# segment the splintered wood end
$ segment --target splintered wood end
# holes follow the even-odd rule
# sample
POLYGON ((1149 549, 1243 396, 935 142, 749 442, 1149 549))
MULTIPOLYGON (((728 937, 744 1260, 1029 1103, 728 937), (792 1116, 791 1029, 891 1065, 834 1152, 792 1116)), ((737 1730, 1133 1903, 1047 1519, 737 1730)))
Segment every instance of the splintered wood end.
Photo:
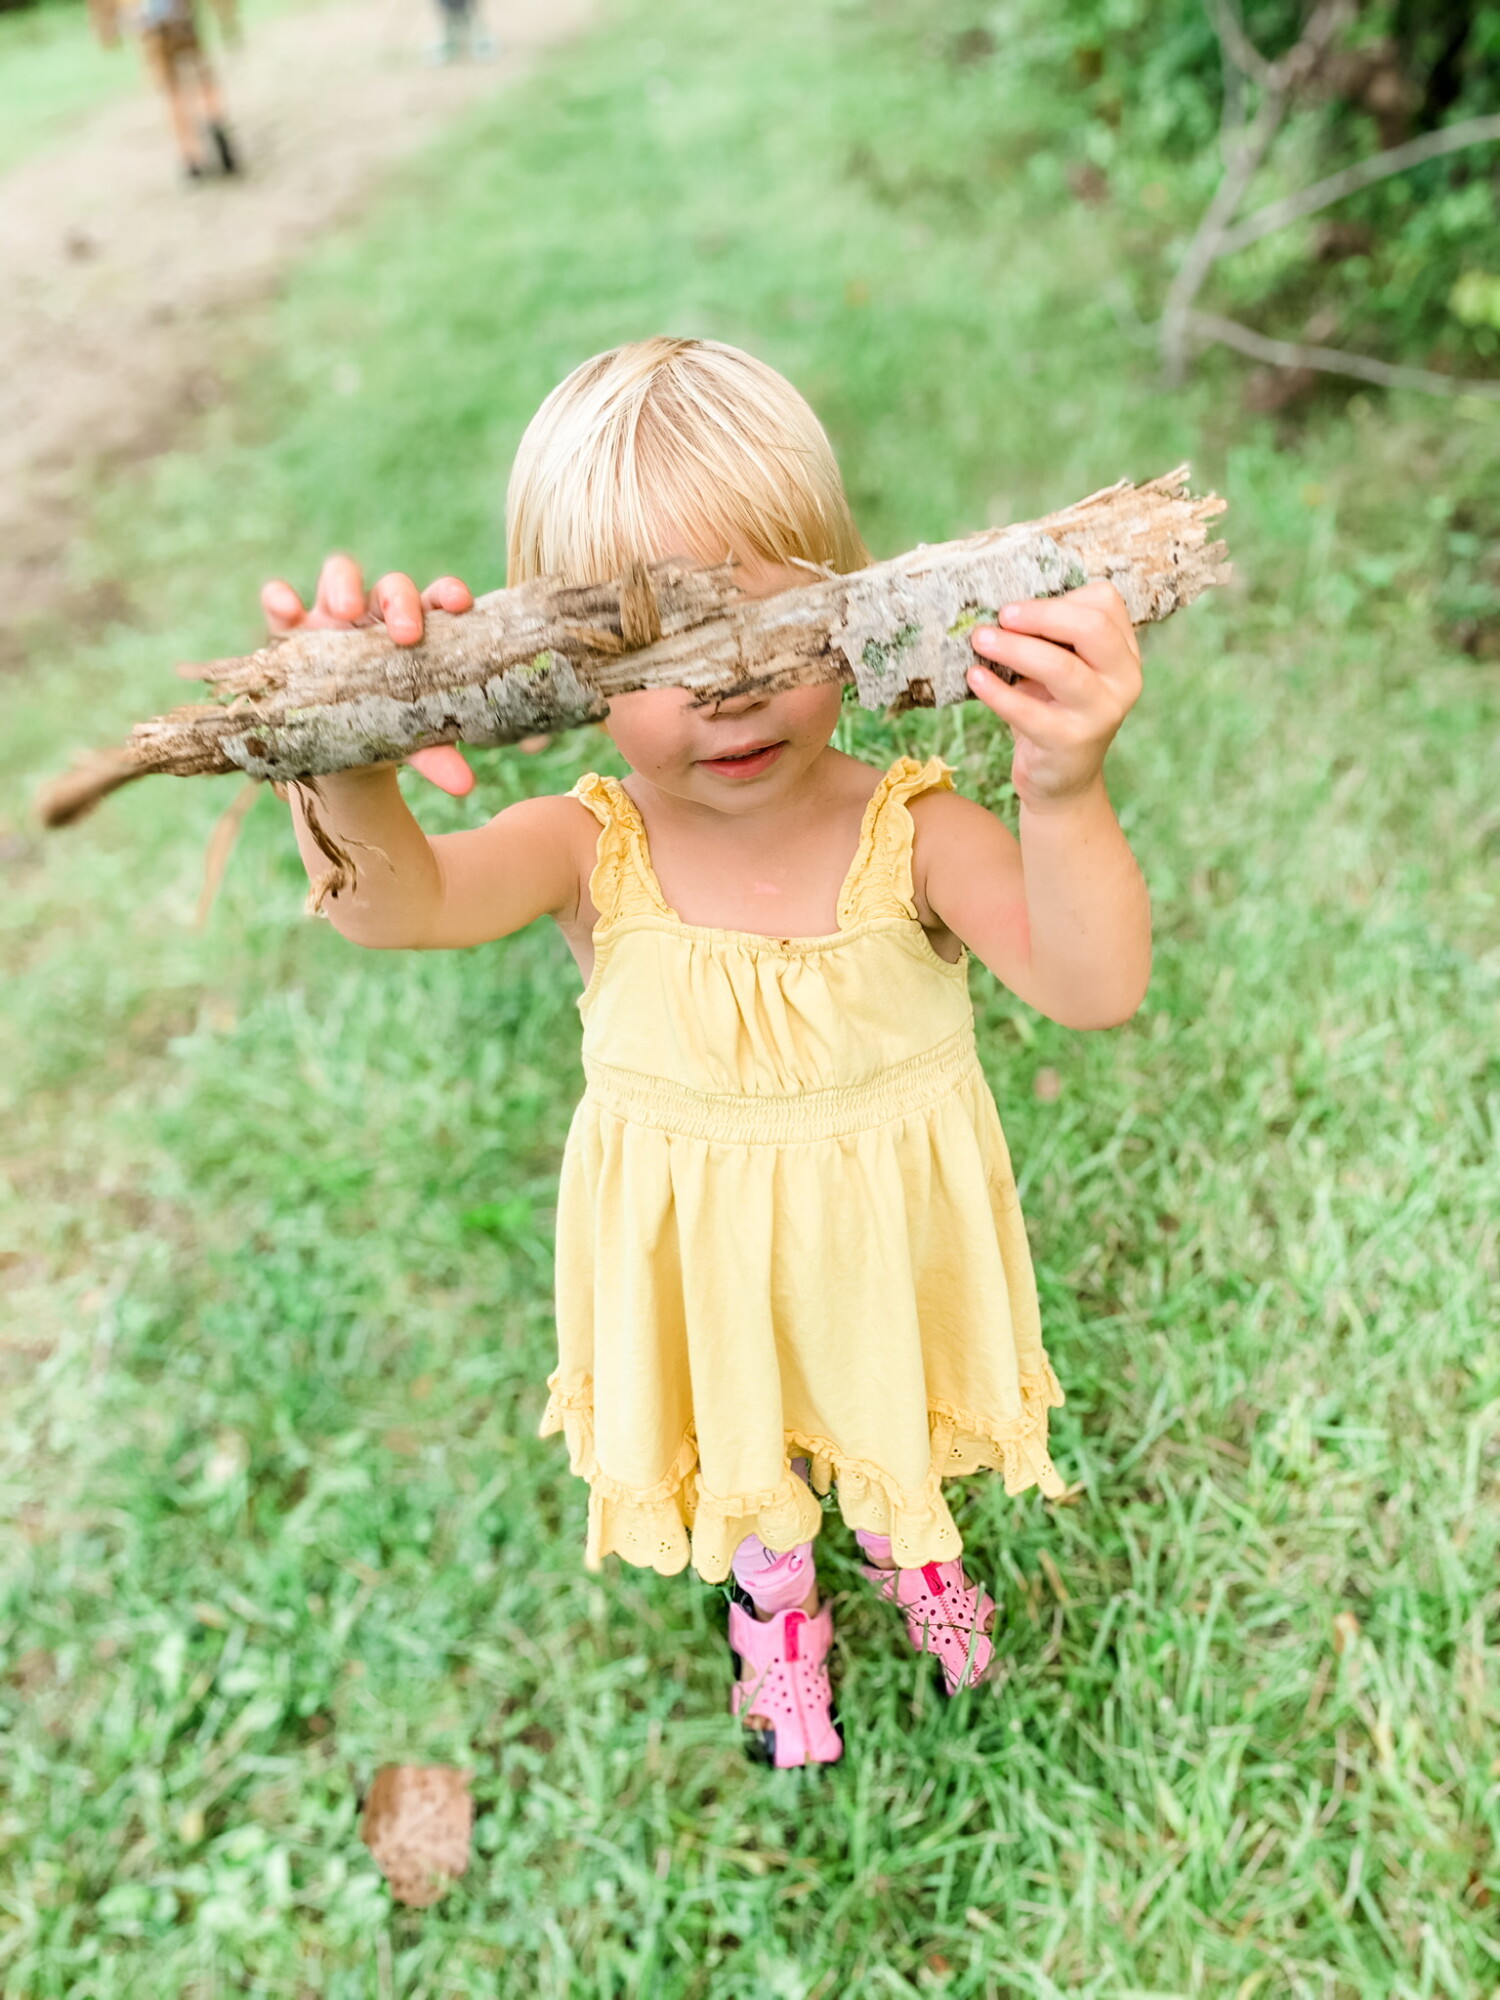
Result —
POLYGON ((79 759, 72 769, 41 787, 34 802, 37 815, 44 828, 60 828, 84 818, 103 798, 124 785, 149 773, 150 768, 132 751, 122 748, 93 752, 79 759))

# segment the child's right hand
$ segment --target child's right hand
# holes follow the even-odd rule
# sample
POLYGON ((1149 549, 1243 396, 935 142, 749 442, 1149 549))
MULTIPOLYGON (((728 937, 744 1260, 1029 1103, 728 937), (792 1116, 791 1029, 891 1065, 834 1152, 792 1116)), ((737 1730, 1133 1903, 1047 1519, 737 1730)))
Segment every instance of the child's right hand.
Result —
MULTIPOLYGON (((324 559, 313 606, 307 610, 293 587, 282 579, 269 580, 261 590, 261 602, 271 634, 279 637, 299 629, 345 629, 383 623, 396 645, 414 645, 420 641, 424 627, 423 608, 461 614, 473 608, 473 594, 459 578, 448 576, 437 579, 419 593, 413 579, 401 573, 388 573, 366 596, 360 566, 352 557, 336 554, 324 559)), ((443 745, 413 753, 408 762, 425 777, 451 795, 462 796, 474 789, 474 775, 457 746, 443 745)))

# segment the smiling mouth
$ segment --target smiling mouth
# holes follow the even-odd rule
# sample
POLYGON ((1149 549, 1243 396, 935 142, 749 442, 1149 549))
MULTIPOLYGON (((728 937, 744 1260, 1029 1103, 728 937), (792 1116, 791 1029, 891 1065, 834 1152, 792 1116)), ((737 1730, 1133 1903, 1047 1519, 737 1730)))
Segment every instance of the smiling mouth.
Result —
POLYGON ((729 775, 738 772, 751 775, 769 766, 785 746, 784 741, 777 741, 737 751, 699 760, 702 765, 718 773, 729 775))

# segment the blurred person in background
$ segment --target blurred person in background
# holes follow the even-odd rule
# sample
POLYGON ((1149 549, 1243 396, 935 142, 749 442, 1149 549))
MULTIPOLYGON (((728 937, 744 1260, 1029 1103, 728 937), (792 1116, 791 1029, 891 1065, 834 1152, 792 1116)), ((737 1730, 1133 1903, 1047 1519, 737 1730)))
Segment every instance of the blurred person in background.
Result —
POLYGON ((477 60, 491 60, 496 52, 493 39, 484 27, 480 18, 478 0, 437 0, 441 24, 441 38, 428 52, 429 60, 435 64, 447 64, 467 56, 477 60))
MULTIPOLYGON (((89 0, 90 13, 103 46, 115 47, 124 31, 138 36, 147 68, 165 95, 173 131, 186 178, 198 181, 212 161, 226 174, 236 174, 239 164, 227 131, 222 93, 199 34, 196 0, 89 0)), ((225 41, 238 41, 237 0, 213 0, 225 41)))

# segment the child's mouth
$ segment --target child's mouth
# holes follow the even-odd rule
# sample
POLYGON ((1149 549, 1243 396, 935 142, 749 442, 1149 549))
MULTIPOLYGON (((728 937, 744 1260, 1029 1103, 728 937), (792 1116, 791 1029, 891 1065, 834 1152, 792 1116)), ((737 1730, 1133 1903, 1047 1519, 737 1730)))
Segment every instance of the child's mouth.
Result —
POLYGON ((718 776, 733 779, 756 777, 771 767, 785 748, 785 742, 777 742, 740 752, 709 759, 699 760, 701 767, 718 776))

